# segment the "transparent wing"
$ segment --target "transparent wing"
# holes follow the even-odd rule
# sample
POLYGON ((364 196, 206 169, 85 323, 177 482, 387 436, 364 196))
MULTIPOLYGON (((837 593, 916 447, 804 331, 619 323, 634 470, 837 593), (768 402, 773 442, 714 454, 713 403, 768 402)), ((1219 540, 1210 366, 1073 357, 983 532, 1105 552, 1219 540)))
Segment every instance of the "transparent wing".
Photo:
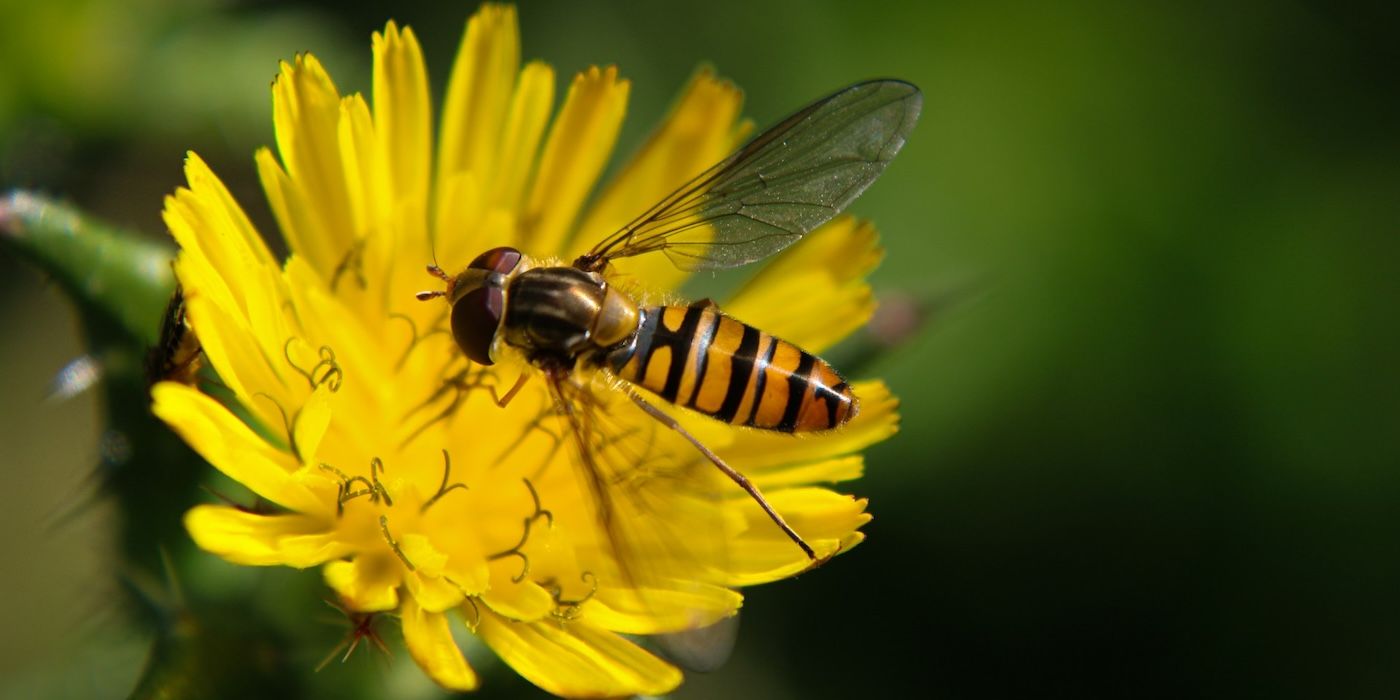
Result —
POLYGON ((657 636, 650 639, 651 645, 670 661, 690 671, 709 673, 719 669, 728 661, 735 647, 739 630, 740 615, 736 614, 710 625, 657 636))
POLYGON ((633 405, 623 392, 596 387, 575 376, 546 377, 575 454, 577 480, 591 505, 591 523, 581 524, 591 532, 573 541, 582 563, 595 575, 599 586, 590 604, 604 608, 612 628, 636 634, 659 634, 706 627, 732 615, 741 599, 722 583, 729 556, 722 500, 723 478, 687 443, 633 405))
POLYGON ((804 108, 768 130, 685 185, 578 259, 576 266, 590 270, 602 269, 608 261, 662 250, 679 268, 689 270, 733 267, 756 261, 783 249, 839 213, 871 184, 902 147, 923 106, 921 92, 912 84, 895 80, 877 80, 849 86, 804 108))

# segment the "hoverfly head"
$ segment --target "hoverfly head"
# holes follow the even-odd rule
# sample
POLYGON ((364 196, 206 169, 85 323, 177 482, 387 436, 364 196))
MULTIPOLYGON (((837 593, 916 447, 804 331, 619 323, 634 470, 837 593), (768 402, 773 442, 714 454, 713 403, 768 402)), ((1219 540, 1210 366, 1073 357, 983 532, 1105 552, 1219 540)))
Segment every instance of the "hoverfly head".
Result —
POLYGON ((497 247, 478 255, 459 275, 447 279, 447 288, 441 295, 446 297, 451 306, 451 330, 456 342, 469 359, 481 365, 493 365, 491 350, 504 317, 508 280, 520 265, 522 254, 513 247, 497 247))

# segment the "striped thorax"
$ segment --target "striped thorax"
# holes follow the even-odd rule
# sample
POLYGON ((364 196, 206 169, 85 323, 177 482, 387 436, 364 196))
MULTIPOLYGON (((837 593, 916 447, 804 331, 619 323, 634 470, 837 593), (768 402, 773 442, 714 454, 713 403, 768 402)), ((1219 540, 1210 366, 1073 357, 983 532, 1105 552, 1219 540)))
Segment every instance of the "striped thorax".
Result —
POLYGON ((471 361, 485 365, 493 365, 501 343, 521 351, 531 363, 549 371, 562 372, 625 345, 636 336, 641 313, 636 303, 627 295, 608 285, 601 274, 569 267, 551 266, 536 267, 515 248, 501 247, 482 253, 457 275, 448 279, 447 289, 442 293, 451 305, 451 323, 454 339, 471 361))

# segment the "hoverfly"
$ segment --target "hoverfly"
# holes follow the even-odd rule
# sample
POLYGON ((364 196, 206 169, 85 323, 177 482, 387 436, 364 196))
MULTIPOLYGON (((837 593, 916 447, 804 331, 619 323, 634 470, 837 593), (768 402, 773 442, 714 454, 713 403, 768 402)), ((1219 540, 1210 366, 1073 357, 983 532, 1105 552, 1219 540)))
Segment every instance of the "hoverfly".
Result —
MULTIPOLYGON (((874 181, 903 146, 919 115, 923 96, 915 86, 895 79, 857 83, 816 101, 767 130, 654 205, 567 266, 542 266, 517 249, 502 246, 482 253, 455 276, 432 264, 427 271, 445 282, 445 289, 418 293, 420 301, 443 297, 450 305, 450 330, 461 351, 474 363, 491 366, 509 346, 544 374, 558 411, 566 417, 588 473, 587 479, 609 536, 616 536, 607 484, 600 471, 582 406, 590 400, 578 375, 603 372, 615 379, 631 401, 666 428, 679 433, 754 500, 772 521, 814 562, 817 553, 770 505, 757 488, 640 392, 733 425, 788 434, 838 429, 858 413, 858 399, 832 365, 794 345, 722 313, 711 301, 683 306, 643 305, 607 279, 611 261, 660 252, 683 270, 731 268, 757 261, 784 249, 838 214, 874 181)), ((497 403, 505 406, 528 378, 526 374, 497 403)))

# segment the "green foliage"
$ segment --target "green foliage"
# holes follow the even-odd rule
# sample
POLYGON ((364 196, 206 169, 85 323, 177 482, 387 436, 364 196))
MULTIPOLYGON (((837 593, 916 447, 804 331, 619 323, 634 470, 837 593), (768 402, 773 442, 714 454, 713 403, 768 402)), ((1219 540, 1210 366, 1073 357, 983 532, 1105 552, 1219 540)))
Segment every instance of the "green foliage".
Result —
POLYGON ((90 318, 111 321, 138 348, 154 344, 159 331, 161 312, 173 289, 174 281, 170 265, 173 255, 173 247, 130 232, 116 229, 84 215, 74 208, 29 192, 13 191, 0 200, 0 238, 8 248, 26 256, 39 268, 49 273, 90 318))

